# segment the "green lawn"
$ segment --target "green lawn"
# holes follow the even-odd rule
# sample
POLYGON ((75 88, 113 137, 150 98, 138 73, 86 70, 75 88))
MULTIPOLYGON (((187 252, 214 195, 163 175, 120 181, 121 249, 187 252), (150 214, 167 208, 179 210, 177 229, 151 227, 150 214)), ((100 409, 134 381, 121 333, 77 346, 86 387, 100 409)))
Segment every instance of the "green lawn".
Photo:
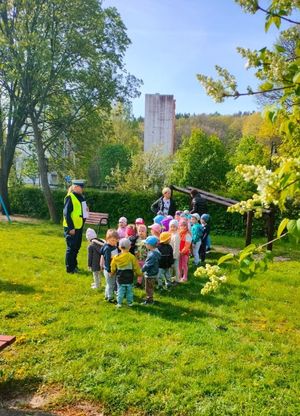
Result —
MULTIPOLYGON (((290 242, 279 245, 285 254, 290 253, 291 261, 273 263, 268 272, 245 283, 239 283, 235 276, 216 294, 206 297, 199 295, 204 282, 190 275, 189 282, 173 289, 171 293, 156 296, 157 303, 151 307, 140 305, 144 292, 135 290, 136 305, 131 309, 125 307, 119 310, 103 301, 103 284, 99 292, 90 290, 91 273, 86 271, 78 275, 67 275, 64 270, 64 256, 65 244, 60 227, 45 223, 34 225, 0 223, 0 333, 17 335, 17 342, 0 354, 0 393, 2 400, 21 392, 54 389, 59 393, 51 406, 61 408, 64 404, 86 400, 100 406, 108 414, 123 415, 300 415, 299 394, 299 349, 300 341, 299 298, 300 269, 299 254, 290 242)), ((243 240, 215 237, 213 243, 236 246, 243 245, 243 240)), ((86 270, 86 244, 84 240, 80 255, 80 265, 86 270)), ((218 256, 212 252, 207 261, 216 261, 218 256)), ((280 254, 280 248, 276 248, 276 255, 280 254)))

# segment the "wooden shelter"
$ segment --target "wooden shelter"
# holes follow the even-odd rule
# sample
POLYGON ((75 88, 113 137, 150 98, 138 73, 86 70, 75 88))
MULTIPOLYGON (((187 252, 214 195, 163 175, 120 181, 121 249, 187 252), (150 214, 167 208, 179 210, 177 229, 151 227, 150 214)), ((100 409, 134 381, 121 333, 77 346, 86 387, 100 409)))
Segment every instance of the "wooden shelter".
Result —
MULTIPOLYGON (((235 200, 218 195, 190 186, 183 188, 175 185, 171 185, 170 188, 173 190, 189 195, 193 189, 197 191, 208 201, 227 207, 229 207, 239 202, 235 200)), ((266 216, 267 222, 267 239, 268 243, 267 248, 272 251, 272 243, 275 227, 275 215, 274 210, 265 210, 263 211, 266 216)), ((248 211, 246 215, 246 226, 245 245, 250 245, 252 237, 252 227, 254 215, 253 211, 248 211)))

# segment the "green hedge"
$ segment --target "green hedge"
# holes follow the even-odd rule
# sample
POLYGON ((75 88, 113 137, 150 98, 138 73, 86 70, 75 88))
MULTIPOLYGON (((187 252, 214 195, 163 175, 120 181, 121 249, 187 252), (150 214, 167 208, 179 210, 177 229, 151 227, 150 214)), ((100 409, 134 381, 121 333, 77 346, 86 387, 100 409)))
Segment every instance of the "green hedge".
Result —
MULTIPOLYGON (((109 213, 111 225, 116 225, 120 216, 126 216, 131 223, 138 217, 142 217, 150 224, 154 216, 150 209, 151 204, 160 196, 158 194, 147 192, 132 193, 112 192, 100 191, 86 188, 86 197, 90 211, 105 212, 109 213)), ((49 219, 48 210, 41 189, 30 187, 22 187, 17 189, 11 189, 9 194, 12 212, 16 214, 21 214, 43 219, 49 219)), ((208 211, 211 216, 211 226, 213 234, 225 234, 243 236, 245 233, 245 227, 244 218, 238 214, 230 214, 226 212, 226 207, 211 203, 208 203, 208 211)), ((56 207, 62 218, 63 202, 66 192, 63 190, 53 190, 53 194, 56 207)), ((189 208, 189 196, 178 192, 174 192, 174 196, 178 209, 189 208)), ((254 220, 253 227, 253 236, 265 235, 264 224, 264 220, 254 220)))

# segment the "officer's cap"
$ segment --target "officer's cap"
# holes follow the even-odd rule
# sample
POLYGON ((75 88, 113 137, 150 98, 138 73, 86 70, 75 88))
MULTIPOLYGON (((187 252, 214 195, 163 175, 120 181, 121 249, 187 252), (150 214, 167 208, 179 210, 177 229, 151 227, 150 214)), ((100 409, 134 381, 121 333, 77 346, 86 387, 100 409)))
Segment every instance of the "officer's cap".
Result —
POLYGON ((72 181, 72 185, 81 186, 79 187, 84 187, 85 183, 86 182, 82 179, 75 179, 73 180, 72 181))

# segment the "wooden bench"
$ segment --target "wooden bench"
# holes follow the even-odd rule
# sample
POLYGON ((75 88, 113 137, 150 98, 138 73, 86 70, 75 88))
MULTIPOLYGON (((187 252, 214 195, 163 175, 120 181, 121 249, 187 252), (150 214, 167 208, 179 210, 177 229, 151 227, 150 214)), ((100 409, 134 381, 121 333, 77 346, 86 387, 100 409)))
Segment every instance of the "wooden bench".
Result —
POLYGON ((0 351, 4 349, 10 345, 15 342, 16 338, 17 337, 13 336, 0 335, 0 351))
POLYGON ((109 226, 109 215, 108 213, 104 213, 94 212, 89 211, 88 216, 88 217, 85 222, 86 224, 97 225, 98 227, 98 233, 100 229, 100 225, 109 226))

